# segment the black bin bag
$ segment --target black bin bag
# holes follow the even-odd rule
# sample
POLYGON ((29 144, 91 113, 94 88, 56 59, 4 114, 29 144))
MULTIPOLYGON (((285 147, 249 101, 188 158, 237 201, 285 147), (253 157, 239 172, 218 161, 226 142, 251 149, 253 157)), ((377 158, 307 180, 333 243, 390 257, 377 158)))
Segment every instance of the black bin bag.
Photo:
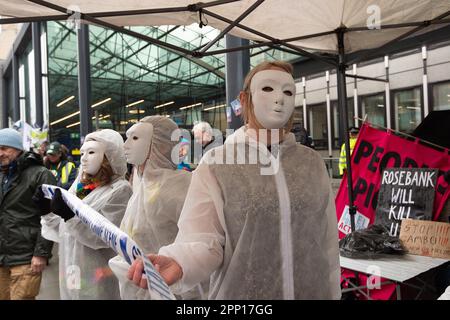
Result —
POLYGON ((389 235, 389 231, 388 228, 382 225, 371 225, 366 229, 358 230, 347 235, 339 241, 340 252, 341 256, 358 259, 374 259, 383 257, 387 254, 392 254, 401 255, 406 253, 406 250, 403 246, 399 238, 389 235))

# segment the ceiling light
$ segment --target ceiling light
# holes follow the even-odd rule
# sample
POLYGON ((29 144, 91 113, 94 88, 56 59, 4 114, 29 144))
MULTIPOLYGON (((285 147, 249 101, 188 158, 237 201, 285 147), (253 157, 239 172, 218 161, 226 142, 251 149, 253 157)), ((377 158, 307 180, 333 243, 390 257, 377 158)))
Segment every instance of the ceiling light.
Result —
POLYGON ((186 109, 191 108, 202 105, 202 103, 195 103, 197 104, 193 104, 178 108, 180 109, 178 110, 182 110, 186 109))
POLYGON ((222 104, 222 105, 215 106, 213 107, 205 108, 204 111, 206 111, 214 109, 221 108, 226 106, 226 104, 222 104))
POLYGON ((59 119, 49 124, 52 125, 53 125, 63 121, 79 114, 81 112, 79 111, 76 112, 69 115, 59 119))
POLYGON ((139 114, 137 113, 141 114, 145 113, 145 110, 129 110, 129 113, 132 114, 139 114))
POLYGON ((141 103, 145 101, 144 99, 137 101, 129 104, 125 106, 127 108, 141 103))
MULTIPOLYGON (((80 124, 80 120, 79 122, 74 123, 66 126, 66 128, 69 128, 77 125, 80 124)), ((106 115, 105 116, 101 116, 100 115, 99 120, 102 120, 110 117, 110 115, 106 115)), ((95 116, 93 116, 92 119, 93 121, 95 118, 95 116)))
POLYGON ((66 126, 66 128, 69 128, 77 125, 81 123, 79 122, 77 122, 66 126))
POLYGON ((155 106, 154 109, 156 109, 169 105, 174 104, 174 101, 170 101, 172 102, 169 102, 155 106))
POLYGON ((69 97, 58 103, 56 106, 59 107, 70 101, 74 99, 76 97, 73 95, 69 97))
POLYGON ((94 108, 111 100, 110 96, 109 98, 107 98, 92 105, 91 107, 94 108))

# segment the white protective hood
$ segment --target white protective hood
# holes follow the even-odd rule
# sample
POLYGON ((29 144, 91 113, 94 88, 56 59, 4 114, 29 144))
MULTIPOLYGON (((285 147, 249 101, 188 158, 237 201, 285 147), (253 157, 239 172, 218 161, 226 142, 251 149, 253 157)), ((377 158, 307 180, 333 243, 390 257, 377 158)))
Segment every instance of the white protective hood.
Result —
POLYGON ((123 148, 123 139, 121 135, 117 132, 113 130, 109 129, 104 129, 102 130, 96 131, 88 134, 85 138, 85 142, 92 141, 96 141, 102 143, 105 147, 105 155, 115 175, 122 177, 124 177, 127 170, 125 154, 123 148))
MULTIPOLYGON (((171 160, 171 154, 178 142, 171 139, 172 133, 179 128, 175 122, 163 116, 149 116, 139 120, 153 125, 153 134, 151 138, 150 151, 141 176, 134 169, 133 184, 133 194, 128 204, 126 212, 120 226, 121 230, 127 233, 139 246, 145 253, 158 252, 159 247, 172 243, 178 232, 177 224, 191 179, 191 173, 181 170, 176 170, 176 166, 171 160)), ((143 299, 149 299, 148 291, 141 289, 128 280, 126 276, 129 265, 122 257, 117 256, 110 260, 109 264, 119 281, 121 298, 126 300, 143 299)), ((184 298, 196 298, 198 294, 194 293, 184 298)))
MULTIPOLYGON (((61 299, 65 300, 92 299, 119 299, 119 290, 118 283, 108 267, 108 260, 115 255, 114 251, 85 224, 76 216, 66 222, 52 213, 41 217, 42 231, 43 237, 59 243, 59 275, 53 275, 59 278, 61 299), (78 278, 81 286, 73 285, 72 281, 77 281, 78 278)), ((123 178, 126 171, 126 162, 123 149, 123 140, 120 134, 113 130, 105 129, 87 134, 85 141, 97 141, 105 145, 105 155, 113 169, 114 175, 110 183, 95 189, 84 198, 83 202, 91 207, 118 227, 124 215, 127 203, 132 193, 130 184, 123 178)), ((68 191, 75 194, 78 181, 80 180, 82 169, 80 166, 78 177, 68 191)))
MULTIPOLYGON (((249 131, 242 127, 232 135, 228 137, 224 145, 208 152, 194 172, 178 224, 179 232, 174 243, 160 249, 159 254, 174 258, 183 270, 183 277, 171 287, 174 293, 181 293, 206 280, 210 280, 209 299, 261 300, 272 299, 338 299, 340 295, 339 278, 340 274, 339 255, 334 199, 327 171, 319 154, 311 149, 297 144, 292 133, 288 134, 279 146, 279 169, 272 175, 261 175, 262 163, 251 164, 249 150, 255 148, 262 148, 260 155, 265 159, 269 156, 267 149, 263 144, 252 143, 253 139, 249 131), (228 154, 233 156, 234 163, 222 164, 216 160, 228 158, 228 154), (239 161, 240 155, 245 154, 244 162, 239 161)), ((278 149, 272 144, 272 150, 278 149)))

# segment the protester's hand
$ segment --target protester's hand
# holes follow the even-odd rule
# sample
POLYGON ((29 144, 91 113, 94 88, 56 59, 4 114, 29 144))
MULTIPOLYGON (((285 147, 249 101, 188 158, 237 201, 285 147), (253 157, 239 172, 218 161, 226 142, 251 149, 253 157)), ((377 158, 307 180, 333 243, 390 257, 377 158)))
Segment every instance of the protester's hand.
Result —
POLYGON ((41 273, 45 268, 47 264, 47 258, 43 257, 35 256, 33 256, 31 262, 31 269, 33 273, 41 273))
POLYGON ((73 218, 75 214, 73 212, 67 205, 63 199, 62 196, 61 191, 58 187, 57 189, 56 187, 54 196, 51 202, 51 211, 55 214, 59 216, 65 220, 63 221, 67 221, 72 218, 73 218))
MULTIPOLYGON (((164 280, 168 285, 171 285, 180 279, 183 275, 182 270, 179 264, 173 259, 165 256, 153 254, 150 254, 147 256, 155 267, 156 271, 158 271, 164 280)), ((131 266, 128 271, 128 279, 138 286, 144 289, 147 289, 147 281, 145 276, 143 273, 144 268, 142 259, 136 259, 131 266)))
POLYGON ((45 215, 51 212, 51 200, 46 198, 42 190, 41 186, 39 186, 32 197, 32 201, 39 207, 41 211, 41 215, 45 215))

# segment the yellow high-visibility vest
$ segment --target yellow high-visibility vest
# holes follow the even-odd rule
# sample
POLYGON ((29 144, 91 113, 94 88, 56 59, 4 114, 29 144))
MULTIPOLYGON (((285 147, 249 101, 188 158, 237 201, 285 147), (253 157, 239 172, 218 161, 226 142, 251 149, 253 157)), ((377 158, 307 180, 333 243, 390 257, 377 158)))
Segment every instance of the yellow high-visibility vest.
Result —
MULTIPOLYGON (((339 171, 340 175, 343 175, 344 171, 346 168, 346 156, 345 143, 344 143, 341 148, 341 150, 339 162, 339 171)), ((351 155, 355 146, 357 139, 358 138, 350 138, 350 155, 351 155)))
POLYGON ((68 181, 71 171, 75 168, 75 164, 72 162, 67 162, 61 169, 60 167, 62 162, 60 162, 57 167, 56 170, 51 170, 55 177, 56 178, 58 179, 58 175, 59 171, 61 175, 60 179, 60 183, 62 184, 66 184, 68 181))

